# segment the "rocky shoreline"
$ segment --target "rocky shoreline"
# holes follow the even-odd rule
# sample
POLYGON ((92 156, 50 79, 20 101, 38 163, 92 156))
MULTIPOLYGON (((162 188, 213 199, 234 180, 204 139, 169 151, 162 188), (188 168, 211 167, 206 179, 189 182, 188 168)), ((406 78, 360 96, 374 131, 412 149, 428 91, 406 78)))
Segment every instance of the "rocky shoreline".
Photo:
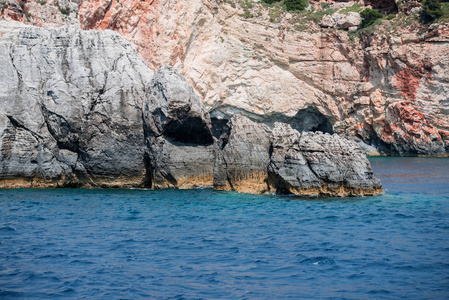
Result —
POLYGON ((75 27, 48 29, 25 26, 18 23, 1 23, 0 51, 7 54, 0 59, 1 80, 0 113, 0 187, 82 187, 121 188, 142 187, 155 189, 168 188, 210 188, 250 193, 287 193, 318 196, 344 196, 373 195, 382 192, 380 181, 374 176, 367 158, 356 144, 336 135, 324 134, 320 132, 299 132, 287 124, 276 122, 272 127, 252 121, 246 117, 238 114, 222 122, 221 128, 213 128, 209 112, 186 79, 171 67, 163 67, 153 73, 125 40, 112 31, 83 31, 75 27))

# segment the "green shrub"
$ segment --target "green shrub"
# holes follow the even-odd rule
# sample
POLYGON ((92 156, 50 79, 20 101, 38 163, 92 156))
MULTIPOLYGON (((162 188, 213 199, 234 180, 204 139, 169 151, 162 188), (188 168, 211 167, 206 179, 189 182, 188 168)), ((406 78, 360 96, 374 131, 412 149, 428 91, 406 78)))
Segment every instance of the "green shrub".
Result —
POLYGON ((370 8, 365 8, 360 14, 362 18, 362 20, 360 24, 360 28, 366 28, 375 23, 377 21, 375 20, 382 19, 383 17, 383 15, 379 12, 370 8))
POLYGON ((306 25, 294 25, 294 29, 297 31, 303 31, 307 29, 309 27, 306 25))
POLYGON ((270 5, 276 3, 276 2, 280 2, 282 0, 263 0, 262 2, 270 5))
POLYGON ((422 22, 427 23, 432 22, 436 19, 442 16, 443 16, 443 12, 442 7, 439 1, 440 0, 424 0, 421 5, 420 18, 422 22))
POLYGON ((324 13, 324 14, 328 15, 332 15, 336 10, 331 8, 329 8, 325 10, 324 13))
POLYGON ((361 12, 359 11, 363 10, 363 6, 360 4, 356 3, 351 6, 352 7, 347 7, 339 11, 341 12, 338 13, 343 14, 345 14, 349 12, 361 12))
POLYGON ((306 0, 284 0, 284 4, 287 10, 290 11, 301 11, 305 9, 307 5, 307 4, 306 0))
POLYGON ((253 18, 254 16, 248 9, 244 9, 244 12, 241 16, 248 19, 249 18, 253 18))
POLYGON ((330 8, 330 4, 326 2, 322 3, 321 4, 322 9, 326 9, 325 10, 330 8))
POLYGON ((69 15, 70 13, 70 8, 68 7, 64 8, 60 7, 59 9, 61 13, 65 15, 69 15))
POLYGON ((225 3, 229 3, 228 4, 232 6, 230 7, 236 8, 236 6, 234 2, 229 0, 226 0, 225 3))
POLYGON ((282 9, 278 8, 271 8, 273 9, 269 9, 268 14, 270 18, 270 21, 274 23, 279 23, 281 19, 282 13, 282 9))
POLYGON ((253 4, 252 1, 244 0, 239 0, 240 5, 245 9, 249 9, 253 8, 253 4))
POLYGON ((443 14, 444 15, 439 18, 438 18, 437 22, 440 23, 449 23, 449 2, 444 2, 442 3, 441 3, 443 14))

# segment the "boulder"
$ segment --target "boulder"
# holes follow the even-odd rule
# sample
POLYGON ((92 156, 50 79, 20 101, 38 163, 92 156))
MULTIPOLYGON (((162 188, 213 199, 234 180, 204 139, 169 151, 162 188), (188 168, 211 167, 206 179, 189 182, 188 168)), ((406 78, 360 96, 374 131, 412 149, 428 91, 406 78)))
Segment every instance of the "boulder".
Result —
POLYGON ((336 21, 333 15, 324 15, 320 23, 320 26, 323 27, 327 27, 332 28, 336 26, 336 21))
POLYGON ((330 27, 340 29, 347 29, 359 26, 361 22, 361 18, 359 13, 355 12, 350 12, 343 14, 339 14, 341 13, 337 12, 331 15, 325 15, 322 20, 320 24, 323 27, 330 27))
POLYGON ((336 28, 341 29, 347 29, 351 27, 358 26, 360 25, 362 19, 359 13, 355 12, 349 12, 345 14, 340 14, 338 13, 334 14, 336 17, 336 28))

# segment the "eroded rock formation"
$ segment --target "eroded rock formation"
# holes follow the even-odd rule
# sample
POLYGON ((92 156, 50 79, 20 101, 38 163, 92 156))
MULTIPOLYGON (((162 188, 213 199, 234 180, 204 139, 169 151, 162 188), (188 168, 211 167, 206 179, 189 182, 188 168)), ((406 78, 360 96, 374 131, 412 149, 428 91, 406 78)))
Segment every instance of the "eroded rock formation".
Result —
POLYGON ((374 177, 370 164, 359 147, 354 143, 336 135, 324 134, 320 132, 311 132, 301 133, 284 123, 275 123, 272 130, 265 125, 256 123, 243 116, 236 115, 229 122, 230 134, 224 134, 219 140, 214 173, 214 187, 220 189, 251 193, 257 193, 270 192, 300 195, 319 196, 344 196, 375 195, 382 191, 380 181, 374 177))
POLYGON ((228 190, 233 190, 241 192, 258 193, 270 192, 267 180, 268 178, 268 166, 270 162, 271 130, 264 124, 256 123, 243 116, 237 115, 228 122, 229 132, 223 134, 219 140, 215 164, 214 175, 214 185, 217 189, 228 190))
POLYGON ((170 68, 163 67, 156 72, 149 86, 147 97, 143 111, 145 130, 145 139, 147 147, 146 156, 149 169, 148 174, 152 188, 182 188, 213 187, 214 141, 211 129, 211 122, 210 117, 203 104, 192 88, 183 77, 170 68))
POLYGON ((163 67, 154 74, 124 39, 112 31, 83 31, 73 26, 56 29, 44 29, 16 23, 0 22, 0 49, 5 55, 0 57, 0 187, 62 187, 66 186, 107 187, 187 188, 206 187, 255 193, 272 192, 287 192, 302 195, 318 195, 337 196, 373 194, 381 191, 380 183, 373 176, 366 158, 355 145, 338 137, 318 133, 310 135, 302 134, 285 124, 276 123, 273 132, 267 125, 256 123, 243 116, 236 115, 228 122, 218 141, 213 135, 210 115, 190 84, 171 67, 163 67), (308 173, 295 173, 298 177, 296 181, 288 176, 284 164, 297 171, 303 169, 302 161, 292 162, 289 158, 289 151, 299 151, 308 161, 308 173), (309 176, 314 188, 304 187, 305 177, 309 176), (292 134, 301 141, 298 147, 291 139, 292 134), (279 126, 287 126, 288 133, 278 130, 279 126), (306 148, 309 142, 313 147, 306 148))
MULTIPOLYGON (((333 132, 374 146, 378 151, 389 154, 446 154, 449 119, 445 109, 449 87, 447 78, 449 45, 447 25, 442 25, 423 33, 404 24, 395 30, 387 20, 372 36, 351 42, 346 32, 320 28, 311 23, 301 28, 301 18, 284 12, 273 22, 269 9, 255 3, 251 11, 253 18, 244 18, 242 6, 236 1, 194 0, 187 3, 180 1, 151 1, 125 0, 118 3, 114 1, 83 1, 79 13, 82 27, 86 29, 113 29, 133 43, 152 69, 168 64, 176 66, 193 86, 214 118, 227 120, 238 112, 260 122, 270 122, 274 119, 285 120, 292 118, 301 110, 312 109, 323 115, 331 125, 333 132), (421 115, 425 130, 403 129, 406 137, 396 135, 388 128, 399 127, 408 119, 392 117, 397 106, 405 106, 421 115)), ((398 9, 395 1, 365 1, 364 4, 373 6, 387 13, 393 13, 398 9)), ((406 1, 408 8, 419 6, 419 2, 406 1)), ((342 22, 342 29, 351 23, 342 22)))
POLYGON ((2 186, 27 185, 40 186, 92 185, 105 186, 130 186, 142 184, 145 179, 143 122, 141 109, 146 97, 146 88, 153 73, 128 42, 114 32, 83 31, 75 27, 66 27, 59 29, 43 29, 2 21, 0 25, 0 71, 0 128, 1 152, 0 169, 2 186))
POLYGON ((275 188, 278 193, 284 192, 299 195, 312 195, 341 196, 374 195, 381 191, 380 181, 374 177, 370 164, 359 147, 352 142, 336 135, 323 134, 319 132, 307 132, 301 133, 291 128, 288 124, 276 123, 273 132, 273 140, 268 183, 275 188))

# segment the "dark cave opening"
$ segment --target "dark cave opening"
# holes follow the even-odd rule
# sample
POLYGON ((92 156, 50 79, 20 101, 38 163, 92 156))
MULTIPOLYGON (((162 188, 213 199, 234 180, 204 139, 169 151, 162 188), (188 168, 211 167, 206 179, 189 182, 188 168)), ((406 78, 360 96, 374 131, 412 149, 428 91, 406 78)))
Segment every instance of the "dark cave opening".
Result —
MULTIPOLYGON (((298 111, 296 115, 292 117, 288 117, 284 115, 277 114, 257 120, 251 119, 257 122, 264 123, 270 127, 273 128, 275 122, 280 122, 289 124, 294 129, 300 132, 315 132, 319 131, 325 133, 334 134, 333 125, 330 118, 319 112, 316 107, 310 106, 298 111)), ((212 135, 218 139, 224 134, 230 134, 230 129, 227 124, 231 116, 221 113, 220 114, 211 112, 212 135)))
POLYGON ((382 13, 386 15, 390 14, 394 14, 398 13, 398 6, 394 0, 364 0, 362 5, 366 6, 370 5, 373 9, 377 10, 382 13))
POLYGON ((320 131, 324 133, 334 134, 334 133, 332 124, 326 116, 321 113, 314 107, 308 107, 301 110, 299 110, 297 114, 289 120, 286 120, 286 123, 290 124, 292 128, 297 130, 300 132, 305 132, 309 131, 313 132, 320 131))
POLYGON ((211 117, 212 131, 212 133, 215 138, 219 139, 222 134, 227 133, 229 134, 230 129, 227 124, 229 120, 230 119, 223 118, 219 118, 211 117))

